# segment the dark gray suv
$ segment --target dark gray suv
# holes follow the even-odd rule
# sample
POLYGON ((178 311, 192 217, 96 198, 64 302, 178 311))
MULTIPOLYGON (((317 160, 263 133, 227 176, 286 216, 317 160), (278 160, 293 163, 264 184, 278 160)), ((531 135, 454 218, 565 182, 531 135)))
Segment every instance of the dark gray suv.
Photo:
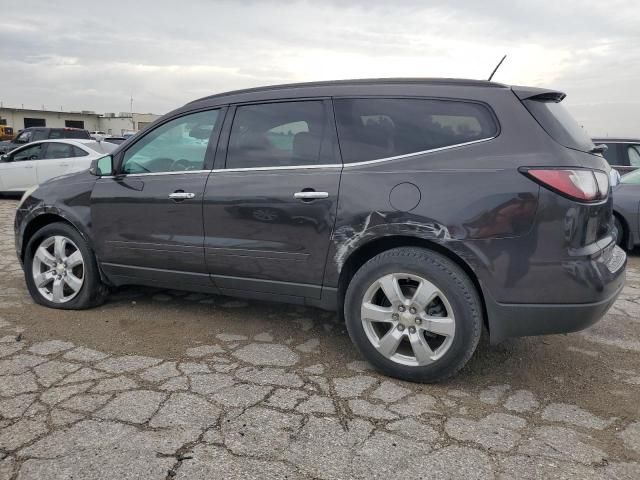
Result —
POLYGON ((626 256, 616 245, 607 164, 589 138, 561 106, 564 93, 471 80, 429 79, 387 79, 296 84, 237 91, 203 98, 171 112, 86 171, 50 181, 24 195, 16 214, 16 247, 33 300, 51 308, 83 309, 102 303, 110 286, 137 284, 311 305, 340 311, 354 344, 375 367, 390 375, 414 381, 436 381, 452 375, 465 365, 475 350, 484 327, 494 343, 508 337, 577 331, 601 319, 623 288, 626 256))

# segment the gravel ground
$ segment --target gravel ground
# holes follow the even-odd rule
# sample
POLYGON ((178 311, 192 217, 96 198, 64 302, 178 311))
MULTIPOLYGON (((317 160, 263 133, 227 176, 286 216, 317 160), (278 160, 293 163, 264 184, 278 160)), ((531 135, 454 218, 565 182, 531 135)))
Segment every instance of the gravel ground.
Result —
POLYGON ((345 330, 333 314, 314 309, 174 291, 128 288, 113 294, 103 307, 83 312, 54 311, 34 305, 26 291, 13 246, 13 211, 17 202, 0 199, 0 479, 102 479, 393 478, 457 478, 640 479, 640 255, 630 256, 626 289, 607 317, 593 328, 577 334, 511 340, 495 347, 483 342, 467 367, 453 381, 437 385, 418 385, 387 378, 373 372, 352 347, 345 330))

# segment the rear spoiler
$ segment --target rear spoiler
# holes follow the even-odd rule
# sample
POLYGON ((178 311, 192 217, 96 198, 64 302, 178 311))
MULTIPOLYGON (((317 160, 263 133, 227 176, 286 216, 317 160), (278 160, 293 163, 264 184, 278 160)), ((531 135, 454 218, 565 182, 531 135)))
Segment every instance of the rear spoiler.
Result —
POLYGON ((532 87, 528 87, 512 86, 511 89, 520 100, 527 100, 525 99, 544 101, 552 101, 558 103, 562 101, 566 96, 564 92, 532 87))

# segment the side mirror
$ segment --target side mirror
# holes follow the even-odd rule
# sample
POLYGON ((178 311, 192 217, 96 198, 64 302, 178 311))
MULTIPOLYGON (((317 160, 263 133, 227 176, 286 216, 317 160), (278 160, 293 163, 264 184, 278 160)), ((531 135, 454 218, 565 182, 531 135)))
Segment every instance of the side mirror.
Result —
POLYGON ((92 160, 89 170, 90 174, 97 176, 108 176, 113 175, 113 160, 111 156, 105 156, 100 158, 92 160))
POLYGON ((14 161, 13 160, 13 159, 10 155, 6 154, 4 154, 0 156, 0 162, 6 162, 6 163, 14 161))

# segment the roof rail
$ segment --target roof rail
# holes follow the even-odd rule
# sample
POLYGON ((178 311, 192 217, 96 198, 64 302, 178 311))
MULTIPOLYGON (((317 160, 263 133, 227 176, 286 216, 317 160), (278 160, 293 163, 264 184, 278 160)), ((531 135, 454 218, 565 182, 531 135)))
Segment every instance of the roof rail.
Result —
POLYGON ((373 78, 369 79, 355 79, 309 82, 285 84, 248 88, 215 94, 197 99, 188 103, 193 103, 209 99, 232 95, 295 88, 334 86, 365 85, 383 84, 385 85, 408 84, 421 85, 439 85, 481 87, 508 88, 505 84, 483 80, 450 78, 373 78))

